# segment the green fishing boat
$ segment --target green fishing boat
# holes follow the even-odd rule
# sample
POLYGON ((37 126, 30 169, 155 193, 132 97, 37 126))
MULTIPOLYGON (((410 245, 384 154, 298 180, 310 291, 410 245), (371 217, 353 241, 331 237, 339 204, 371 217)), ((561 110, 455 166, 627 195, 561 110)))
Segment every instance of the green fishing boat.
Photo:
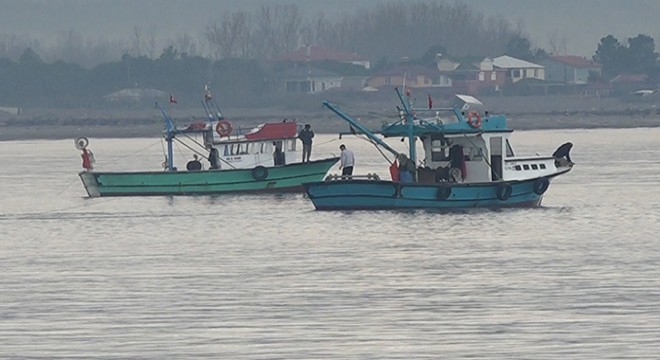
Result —
MULTIPOLYGON (((204 103, 208 116, 207 121, 177 127, 166 112, 157 104, 163 115, 166 124, 163 134, 167 144, 167 152, 162 171, 105 172, 94 169, 94 158, 88 147, 90 141, 83 137, 76 139, 75 145, 82 153, 84 171, 78 174, 89 197, 126 196, 189 195, 204 195, 230 193, 291 192, 304 192, 303 183, 322 181, 329 170, 340 159, 336 157, 304 162, 298 161, 296 151, 297 133, 298 127, 295 121, 281 121, 261 124, 250 129, 234 131, 230 122, 224 119, 219 109, 211 111, 208 97, 204 103), (173 141, 183 142, 177 136, 189 140, 191 134, 201 135, 203 143, 192 142, 200 147, 201 151, 210 151, 209 160, 211 164, 210 169, 205 169, 198 160, 189 162, 186 170, 180 170, 173 165, 173 141)), ((190 149, 194 148, 190 145, 186 145, 190 149)))

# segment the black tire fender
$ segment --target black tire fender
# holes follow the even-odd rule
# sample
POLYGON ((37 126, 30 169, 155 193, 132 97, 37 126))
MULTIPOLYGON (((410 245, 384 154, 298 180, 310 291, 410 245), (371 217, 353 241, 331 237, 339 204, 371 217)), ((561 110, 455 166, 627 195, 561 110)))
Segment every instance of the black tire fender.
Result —
POLYGON ((545 177, 544 177, 537 179, 533 186, 533 190, 535 194, 540 195, 544 194, 547 190, 549 186, 549 180, 545 177))
POLYGON ((497 198, 502 201, 505 201, 509 199, 512 193, 512 188, 510 184, 501 184, 499 185, 498 185, 496 190, 497 194, 497 198))
POLYGON ((438 189, 436 195, 438 199, 442 200, 446 200, 450 197, 452 193, 452 189, 451 185, 441 185, 438 189))
POLYGON ((266 179, 268 175, 268 169, 263 166, 258 166, 254 168, 253 168, 251 173, 254 179, 258 181, 260 181, 266 179))

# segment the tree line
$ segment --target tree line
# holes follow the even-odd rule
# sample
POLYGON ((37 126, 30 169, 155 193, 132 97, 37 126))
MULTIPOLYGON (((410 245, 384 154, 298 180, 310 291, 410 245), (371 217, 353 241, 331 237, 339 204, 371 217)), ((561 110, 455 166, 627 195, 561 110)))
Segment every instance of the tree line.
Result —
MULTIPOLYGON (((183 99, 198 100, 201 87, 209 83, 223 93, 222 98, 231 103, 245 102, 279 90, 276 74, 282 68, 272 66, 268 59, 307 44, 313 44, 360 54, 369 58, 375 63, 372 72, 391 66, 407 56, 410 62, 431 65, 438 53, 458 58, 496 56, 505 54, 531 61, 539 61, 550 53, 534 46, 521 29, 500 18, 486 17, 462 3, 400 2, 386 3, 331 19, 321 13, 306 19, 296 5, 265 5, 253 12, 240 11, 222 14, 206 26, 201 39, 197 39, 186 33, 168 41, 164 49, 159 50, 155 33, 135 28, 132 38, 125 44, 97 43, 87 41, 74 32, 68 32, 54 52, 44 55, 39 43, 11 36, 0 39, 0 106, 37 106, 82 107, 99 105, 103 96, 118 89, 135 87, 154 88, 173 93, 183 99)), ((622 72, 644 73, 657 82, 660 68, 653 38, 640 34, 623 44, 611 35, 604 37, 597 46, 593 59, 603 64, 603 78, 608 79, 622 72)), ((363 70, 335 64, 319 64, 329 70, 341 69, 341 73, 368 75, 363 70)), ((551 54, 565 47, 555 34, 551 54)))
POLYGON ((627 43, 621 44, 618 39, 611 35, 602 38, 599 43, 593 58, 596 62, 602 64, 602 75, 604 79, 609 79, 621 73, 644 74, 649 77, 649 81, 657 84, 660 80, 660 63, 658 63, 658 54, 655 50, 655 46, 654 39, 648 35, 640 34, 635 37, 628 38, 627 43))
POLYGON ((126 54, 137 57, 144 56, 153 59, 157 58, 163 48, 171 47, 190 56, 201 56, 216 60, 229 58, 252 59, 265 59, 294 50, 302 45, 313 44, 358 53, 372 59, 392 60, 421 54, 430 46, 440 44, 457 56, 474 55, 484 55, 502 52, 511 38, 522 34, 522 30, 514 26, 504 19, 486 16, 461 3, 416 2, 380 3, 374 7, 330 17, 321 12, 314 15, 305 16, 298 6, 290 4, 263 5, 253 12, 241 11, 218 13, 199 34, 182 33, 171 39, 160 39, 155 29, 135 26, 130 37, 121 41, 88 38, 73 30, 60 34, 55 44, 49 47, 38 40, 16 35, 0 35, 0 56, 17 61, 25 48, 30 48, 48 62, 60 60, 90 68, 100 64, 115 60, 126 54))

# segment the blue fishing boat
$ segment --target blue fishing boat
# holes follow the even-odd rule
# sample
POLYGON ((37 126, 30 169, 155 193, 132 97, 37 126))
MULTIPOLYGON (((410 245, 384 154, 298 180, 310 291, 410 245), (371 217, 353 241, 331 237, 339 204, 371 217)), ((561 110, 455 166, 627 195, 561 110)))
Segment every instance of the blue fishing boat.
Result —
POLYGON ((570 158, 571 143, 562 144, 551 156, 517 156, 510 142, 512 132, 503 115, 491 115, 478 109, 484 104, 472 96, 456 95, 457 102, 454 106, 434 108, 430 96, 428 108, 413 108, 409 94, 404 95, 396 89, 402 107, 397 107, 398 117, 394 123, 384 124, 378 135, 328 101, 322 104, 349 123, 353 132, 364 134, 375 144, 394 155, 394 160, 389 159, 391 180, 383 180, 379 175, 357 176, 327 176, 325 180, 303 184, 307 194, 317 210, 433 209, 486 208, 511 207, 535 207, 540 205, 544 194, 555 177, 569 172, 574 164, 570 158), (400 153, 382 139, 391 137, 407 139, 409 154, 400 153), (419 140, 424 153, 418 161, 416 149, 419 140))

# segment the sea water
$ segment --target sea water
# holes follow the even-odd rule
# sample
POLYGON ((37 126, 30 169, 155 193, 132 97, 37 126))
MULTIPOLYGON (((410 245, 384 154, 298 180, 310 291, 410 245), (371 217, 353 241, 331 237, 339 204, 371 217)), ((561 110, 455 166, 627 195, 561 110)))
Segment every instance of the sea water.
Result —
MULTIPOLYGON (((660 129, 521 131, 513 133, 513 150, 522 155, 549 155, 565 141, 573 142, 574 171, 553 180, 540 209, 470 210, 447 213, 414 211, 317 212, 303 194, 169 197, 88 198, 77 176, 82 161, 72 139, 57 141, 0 141, 0 358, 9 359, 470 359, 658 359, 660 349, 660 129)), ((160 139, 89 139, 99 170, 159 170, 164 157, 160 139)), ((387 164, 375 147, 359 138, 316 135, 313 159, 338 154, 342 142, 356 153, 355 174, 378 173, 387 178, 387 164)), ((181 169, 192 155, 185 147, 174 149, 181 169)), ((405 151, 405 144, 394 138, 392 144, 405 151)))

